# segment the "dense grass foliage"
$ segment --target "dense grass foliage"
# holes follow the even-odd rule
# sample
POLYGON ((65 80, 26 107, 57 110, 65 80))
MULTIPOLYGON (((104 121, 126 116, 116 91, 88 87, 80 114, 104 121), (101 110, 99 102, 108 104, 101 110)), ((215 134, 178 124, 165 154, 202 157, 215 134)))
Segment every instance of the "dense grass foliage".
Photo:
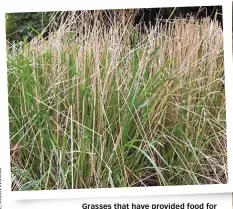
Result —
POLYGON ((135 14, 122 11, 119 16, 115 15, 114 20, 107 25, 102 23, 101 12, 97 11, 92 16, 86 12, 77 17, 71 15, 68 22, 64 22, 56 33, 50 35, 47 41, 39 36, 29 43, 23 42, 19 45, 8 46, 8 70, 11 159, 11 170, 14 190, 66 189, 83 188, 149 186, 166 185, 216 184, 227 183, 225 100, 224 83, 223 33, 217 22, 212 22, 207 18, 200 21, 193 19, 179 19, 147 28, 143 34, 139 33, 140 29, 131 23, 135 14))
POLYGON ((18 43, 19 41, 23 41, 24 39, 25 38, 29 40, 41 33, 45 27, 49 24, 50 20, 54 13, 50 12, 32 12, 28 13, 8 13, 5 15, 6 19, 6 37, 8 41, 13 42, 13 41, 18 43))
MULTIPOLYGON (((64 21, 70 12, 66 11, 59 11, 57 12, 37 12, 15 13, 6 13, 6 35, 8 41, 17 43, 25 38, 29 41, 40 33, 44 34, 46 38, 48 31, 56 31, 62 22, 61 17, 64 21), (56 27, 47 27, 51 21, 56 22, 56 27)), ((141 20, 148 26, 150 23, 155 24, 156 18, 163 19, 174 19, 178 17, 188 18, 191 16, 200 19, 207 16, 214 20, 218 20, 222 26, 222 6, 200 6, 198 7, 189 7, 153 8, 149 8, 139 9, 139 11, 133 22, 134 24, 138 24, 141 20)), ((106 10, 106 16, 114 12, 114 10, 106 10)), ((82 11, 75 11, 76 15, 82 14, 82 11)))

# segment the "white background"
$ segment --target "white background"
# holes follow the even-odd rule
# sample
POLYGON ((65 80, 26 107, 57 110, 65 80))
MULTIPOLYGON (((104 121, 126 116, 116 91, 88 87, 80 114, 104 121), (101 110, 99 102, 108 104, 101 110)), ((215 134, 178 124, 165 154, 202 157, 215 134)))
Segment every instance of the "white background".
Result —
POLYGON ((162 204, 175 203, 179 204, 186 203, 200 204, 204 203, 204 205, 207 203, 217 204, 216 209, 232 209, 231 194, 214 194, 210 195, 207 194, 203 195, 174 195, 146 197, 137 197, 137 196, 129 198, 124 197, 112 198, 101 198, 89 199, 85 198, 81 199, 59 199, 55 201, 53 200, 40 200, 32 201, 34 200, 22 201, 13 201, 4 208, 19 209, 59 209, 81 209, 83 203, 92 204, 112 204, 116 203, 125 204, 129 203, 131 206, 131 203, 138 204, 162 204))
POLYGON ((9 0, 5 2, 1 2, 0 31, 0 97, 0 152, 0 166, 3 170, 2 175, 3 182, 2 186, 3 192, 3 208, 10 208, 14 209, 27 208, 81 208, 82 203, 86 202, 91 203, 107 203, 107 201, 111 203, 117 202, 126 203, 125 201, 139 203, 151 203, 188 202, 198 203, 207 202, 218 203, 218 209, 226 209, 231 208, 231 194, 196 195, 156 196, 141 196, 142 195, 177 194, 230 192, 233 191, 232 181, 233 173, 233 144, 232 140, 233 136, 233 113, 231 109, 233 106, 233 99, 232 95, 233 85, 232 58, 232 27, 231 0, 197 0, 193 1, 189 0, 165 0, 161 1, 157 0, 137 0, 131 1, 127 0, 107 1, 88 0, 82 1, 76 0, 54 1, 42 0, 38 1, 28 0, 9 0), (228 145, 229 185, 211 185, 171 187, 151 188, 139 188, 115 189, 105 190, 107 189, 97 190, 62 191, 56 192, 52 191, 42 192, 23 192, 11 194, 10 190, 10 167, 9 144, 8 112, 7 93, 7 79, 6 62, 5 39, 5 18, 4 13, 9 12, 43 11, 66 10, 91 9, 135 8, 165 7, 191 6, 223 5, 224 19, 224 36, 225 58, 225 66, 227 106, 227 127, 228 145), (16 199, 57 198, 56 201, 43 200, 37 201, 12 201, 12 198, 16 199), (114 199, 99 198, 97 199, 85 199, 82 197, 91 197, 98 196, 115 196, 114 199), (62 197, 76 197, 76 199, 61 200, 62 197), (117 198, 116 196, 134 196, 127 198, 117 198), (142 197, 137 197, 139 195, 142 197))

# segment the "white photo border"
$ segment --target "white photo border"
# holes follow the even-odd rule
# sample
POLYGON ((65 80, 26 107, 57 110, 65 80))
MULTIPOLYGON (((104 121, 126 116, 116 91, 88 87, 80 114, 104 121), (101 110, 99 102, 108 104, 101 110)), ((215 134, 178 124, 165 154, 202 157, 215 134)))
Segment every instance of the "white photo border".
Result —
POLYGON ((3 202, 8 200, 43 199, 78 198, 95 197, 113 197, 151 195, 191 194, 219 193, 233 192, 233 112, 231 109, 233 106, 233 98, 232 94, 233 90, 232 51, 232 10, 232 2, 229 0, 197 0, 193 1, 181 0, 165 0, 161 1, 155 0, 148 0, 144 1, 138 0, 131 1, 121 0, 114 1, 104 0, 86 0, 81 2, 76 0, 56 1, 50 1, 42 0, 33 2, 30 0, 24 0, 18 1, 8 0, 1 5, 0 28, 0 55, 1 59, 0 82, 0 93, 1 97, 0 108, 0 128, 1 132, 0 141, 0 165, 2 177, 2 186, 3 202), (214 5, 219 5, 223 6, 224 49, 225 83, 226 92, 227 132, 228 172, 228 184, 198 185, 176 186, 135 187, 125 188, 110 188, 88 189, 62 190, 24 191, 11 191, 10 155, 8 111, 7 73, 6 58, 6 48, 5 17, 5 13, 18 12, 55 11, 85 10, 90 9, 111 9, 134 8, 172 7, 205 6, 212 6, 214 5))

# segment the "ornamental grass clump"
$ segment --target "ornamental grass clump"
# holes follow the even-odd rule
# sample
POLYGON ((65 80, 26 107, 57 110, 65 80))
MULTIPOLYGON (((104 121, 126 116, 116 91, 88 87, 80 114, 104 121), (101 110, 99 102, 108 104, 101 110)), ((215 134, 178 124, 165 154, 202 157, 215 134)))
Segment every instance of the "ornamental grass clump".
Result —
POLYGON ((180 18, 157 23, 146 27, 143 23, 135 25, 133 21, 138 10, 116 10, 111 18, 102 11, 84 11, 79 13, 71 12, 61 23, 58 29, 49 35, 46 41, 40 34, 30 42, 23 41, 18 45, 12 45, 7 48, 10 139, 11 153, 12 190, 42 190, 88 188, 125 187, 206 184, 222 184, 228 182, 227 171, 225 94, 224 85, 223 32, 217 21, 210 21, 209 17, 200 20, 180 18))

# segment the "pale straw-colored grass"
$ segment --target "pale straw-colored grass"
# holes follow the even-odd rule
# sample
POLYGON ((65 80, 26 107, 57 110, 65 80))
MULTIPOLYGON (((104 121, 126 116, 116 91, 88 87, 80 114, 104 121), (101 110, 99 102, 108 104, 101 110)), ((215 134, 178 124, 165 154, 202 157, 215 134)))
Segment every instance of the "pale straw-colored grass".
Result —
POLYGON ((169 20, 164 24, 158 22, 155 26, 146 27, 132 25, 138 10, 117 10, 113 19, 107 18, 103 11, 73 13, 61 23, 61 27, 46 40, 38 36, 29 43, 23 43, 21 47, 12 47, 8 49, 8 72, 9 94, 10 130, 12 153, 11 166, 13 176, 18 176, 17 190, 60 189, 114 187, 207 184, 219 184, 228 182, 227 171, 226 135, 223 51, 223 33, 218 23, 207 18, 200 21, 193 19, 183 19, 169 20))

